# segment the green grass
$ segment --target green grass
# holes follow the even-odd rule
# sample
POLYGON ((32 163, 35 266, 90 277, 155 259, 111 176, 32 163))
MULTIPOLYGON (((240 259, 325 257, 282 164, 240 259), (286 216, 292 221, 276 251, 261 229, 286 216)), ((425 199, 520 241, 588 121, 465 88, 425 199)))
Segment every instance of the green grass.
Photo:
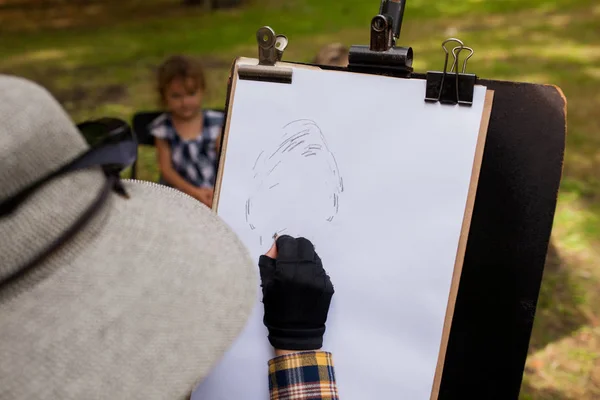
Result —
MULTIPOLYGON (((591 378, 600 365, 594 361, 600 352, 600 222, 600 117, 600 6, 593 0, 409 0, 400 43, 414 47, 416 70, 440 69, 442 57, 440 42, 451 35, 459 37, 476 50, 469 67, 481 77, 554 84, 560 86, 568 99, 568 132, 564 171, 550 251, 537 313, 523 389, 522 399, 549 400, 582 400, 600 398, 600 385, 591 378)), ((226 82, 231 62, 236 56, 256 56, 254 32, 262 25, 269 25, 291 40, 283 59, 293 61, 310 61, 321 46, 328 43, 367 44, 369 20, 377 12, 378 0, 348 0, 343 2, 320 0, 256 0, 242 9, 206 13, 177 6, 174 0, 132 0, 123 4, 94 1, 76 7, 62 2, 60 7, 40 10, 18 6, 23 0, 13 0, 0 7, 0 71, 24 76, 42 83, 58 98, 76 121, 106 114, 129 119, 136 110, 157 108, 153 80, 154 67, 169 53, 199 54, 206 64, 210 85, 206 100, 207 106, 223 108, 226 82)), ((143 149, 140 155, 140 177, 155 180, 157 172, 153 149, 143 149)))

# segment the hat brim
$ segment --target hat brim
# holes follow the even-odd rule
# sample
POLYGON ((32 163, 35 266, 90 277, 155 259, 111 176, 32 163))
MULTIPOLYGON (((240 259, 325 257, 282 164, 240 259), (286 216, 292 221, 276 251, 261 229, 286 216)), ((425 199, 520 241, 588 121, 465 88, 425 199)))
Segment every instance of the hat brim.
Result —
POLYGON ((125 183, 130 199, 112 194, 103 211, 105 220, 86 246, 75 254, 61 254, 61 266, 35 285, 5 302, 0 317, 0 353, 4 362, 0 362, 0 398, 113 399, 177 399, 185 397, 209 372, 244 327, 255 300, 258 283, 254 264, 243 244, 225 223, 206 207, 180 192, 155 184, 129 181, 125 183))

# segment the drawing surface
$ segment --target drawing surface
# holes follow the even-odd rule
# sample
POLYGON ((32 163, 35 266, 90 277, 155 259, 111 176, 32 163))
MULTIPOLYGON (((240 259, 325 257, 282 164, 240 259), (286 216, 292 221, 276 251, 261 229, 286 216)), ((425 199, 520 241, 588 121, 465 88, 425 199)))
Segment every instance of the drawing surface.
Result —
MULTIPOLYGON (((472 108, 425 103, 425 81, 294 68, 292 85, 238 80, 231 98, 230 118, 217 212, 241 238, 255 260, 271 246, 274 232, 305 236, 313 242, 335 287, 323 349, 333 353, 340 396, 345 400, 388 399, 428 400, 431 396, 454 269, 471 180, 484 104, 485 88, 476 86, 472 108)), ((254 311, 241 335, 208 377, 195 391, 193 399, 237 399, 262 400, 268 398, 267 361, 273 356, 262 321, 263 314, 259 291, 254 311)))

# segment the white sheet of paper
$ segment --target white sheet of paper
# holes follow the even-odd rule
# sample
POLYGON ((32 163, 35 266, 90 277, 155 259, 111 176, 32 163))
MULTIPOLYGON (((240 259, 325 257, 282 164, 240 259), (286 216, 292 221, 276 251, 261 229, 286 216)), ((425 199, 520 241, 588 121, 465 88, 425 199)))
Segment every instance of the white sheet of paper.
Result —
MULTIPOLYGON (((293 68, 293 85, 239 80, 235 92, 218 213, 240 237, 256 260, 271 246, 274 232, 304 236, 312 240, 335 287, 323 349, 333 353, 339 392, 343 400, 358 400, 391 398, 423 400, 430 398, 468 193, 484 103, 485 87, 476 87, 473 107, 464 107, 424 103, 425 81, 293 68)), ((229 399, 268 400, 268 360, 273 356, 262 321, 263 312, 259 294, 247 327, 209 376, 196 390, 192 399, 221 400, 229 399)))

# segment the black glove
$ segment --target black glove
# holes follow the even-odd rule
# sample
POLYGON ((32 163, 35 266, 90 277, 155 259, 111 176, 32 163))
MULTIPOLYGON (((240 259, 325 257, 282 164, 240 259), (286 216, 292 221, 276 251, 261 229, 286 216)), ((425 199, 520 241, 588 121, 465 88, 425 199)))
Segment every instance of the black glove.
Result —
POLYGON ((269 341, 274 348, 284 350, 316 350, 322 347, 323 337, 329 308, 334 289, 329 277, 323 268, 321 260, 315 251, 312 243, 303 237, 295 239, 290 236, 280 236, 276 242, 278 254, 276 260, 264 255, 260 257, 259 266, 262 285, 264 309, 264 323, 269 332, 269 341))

